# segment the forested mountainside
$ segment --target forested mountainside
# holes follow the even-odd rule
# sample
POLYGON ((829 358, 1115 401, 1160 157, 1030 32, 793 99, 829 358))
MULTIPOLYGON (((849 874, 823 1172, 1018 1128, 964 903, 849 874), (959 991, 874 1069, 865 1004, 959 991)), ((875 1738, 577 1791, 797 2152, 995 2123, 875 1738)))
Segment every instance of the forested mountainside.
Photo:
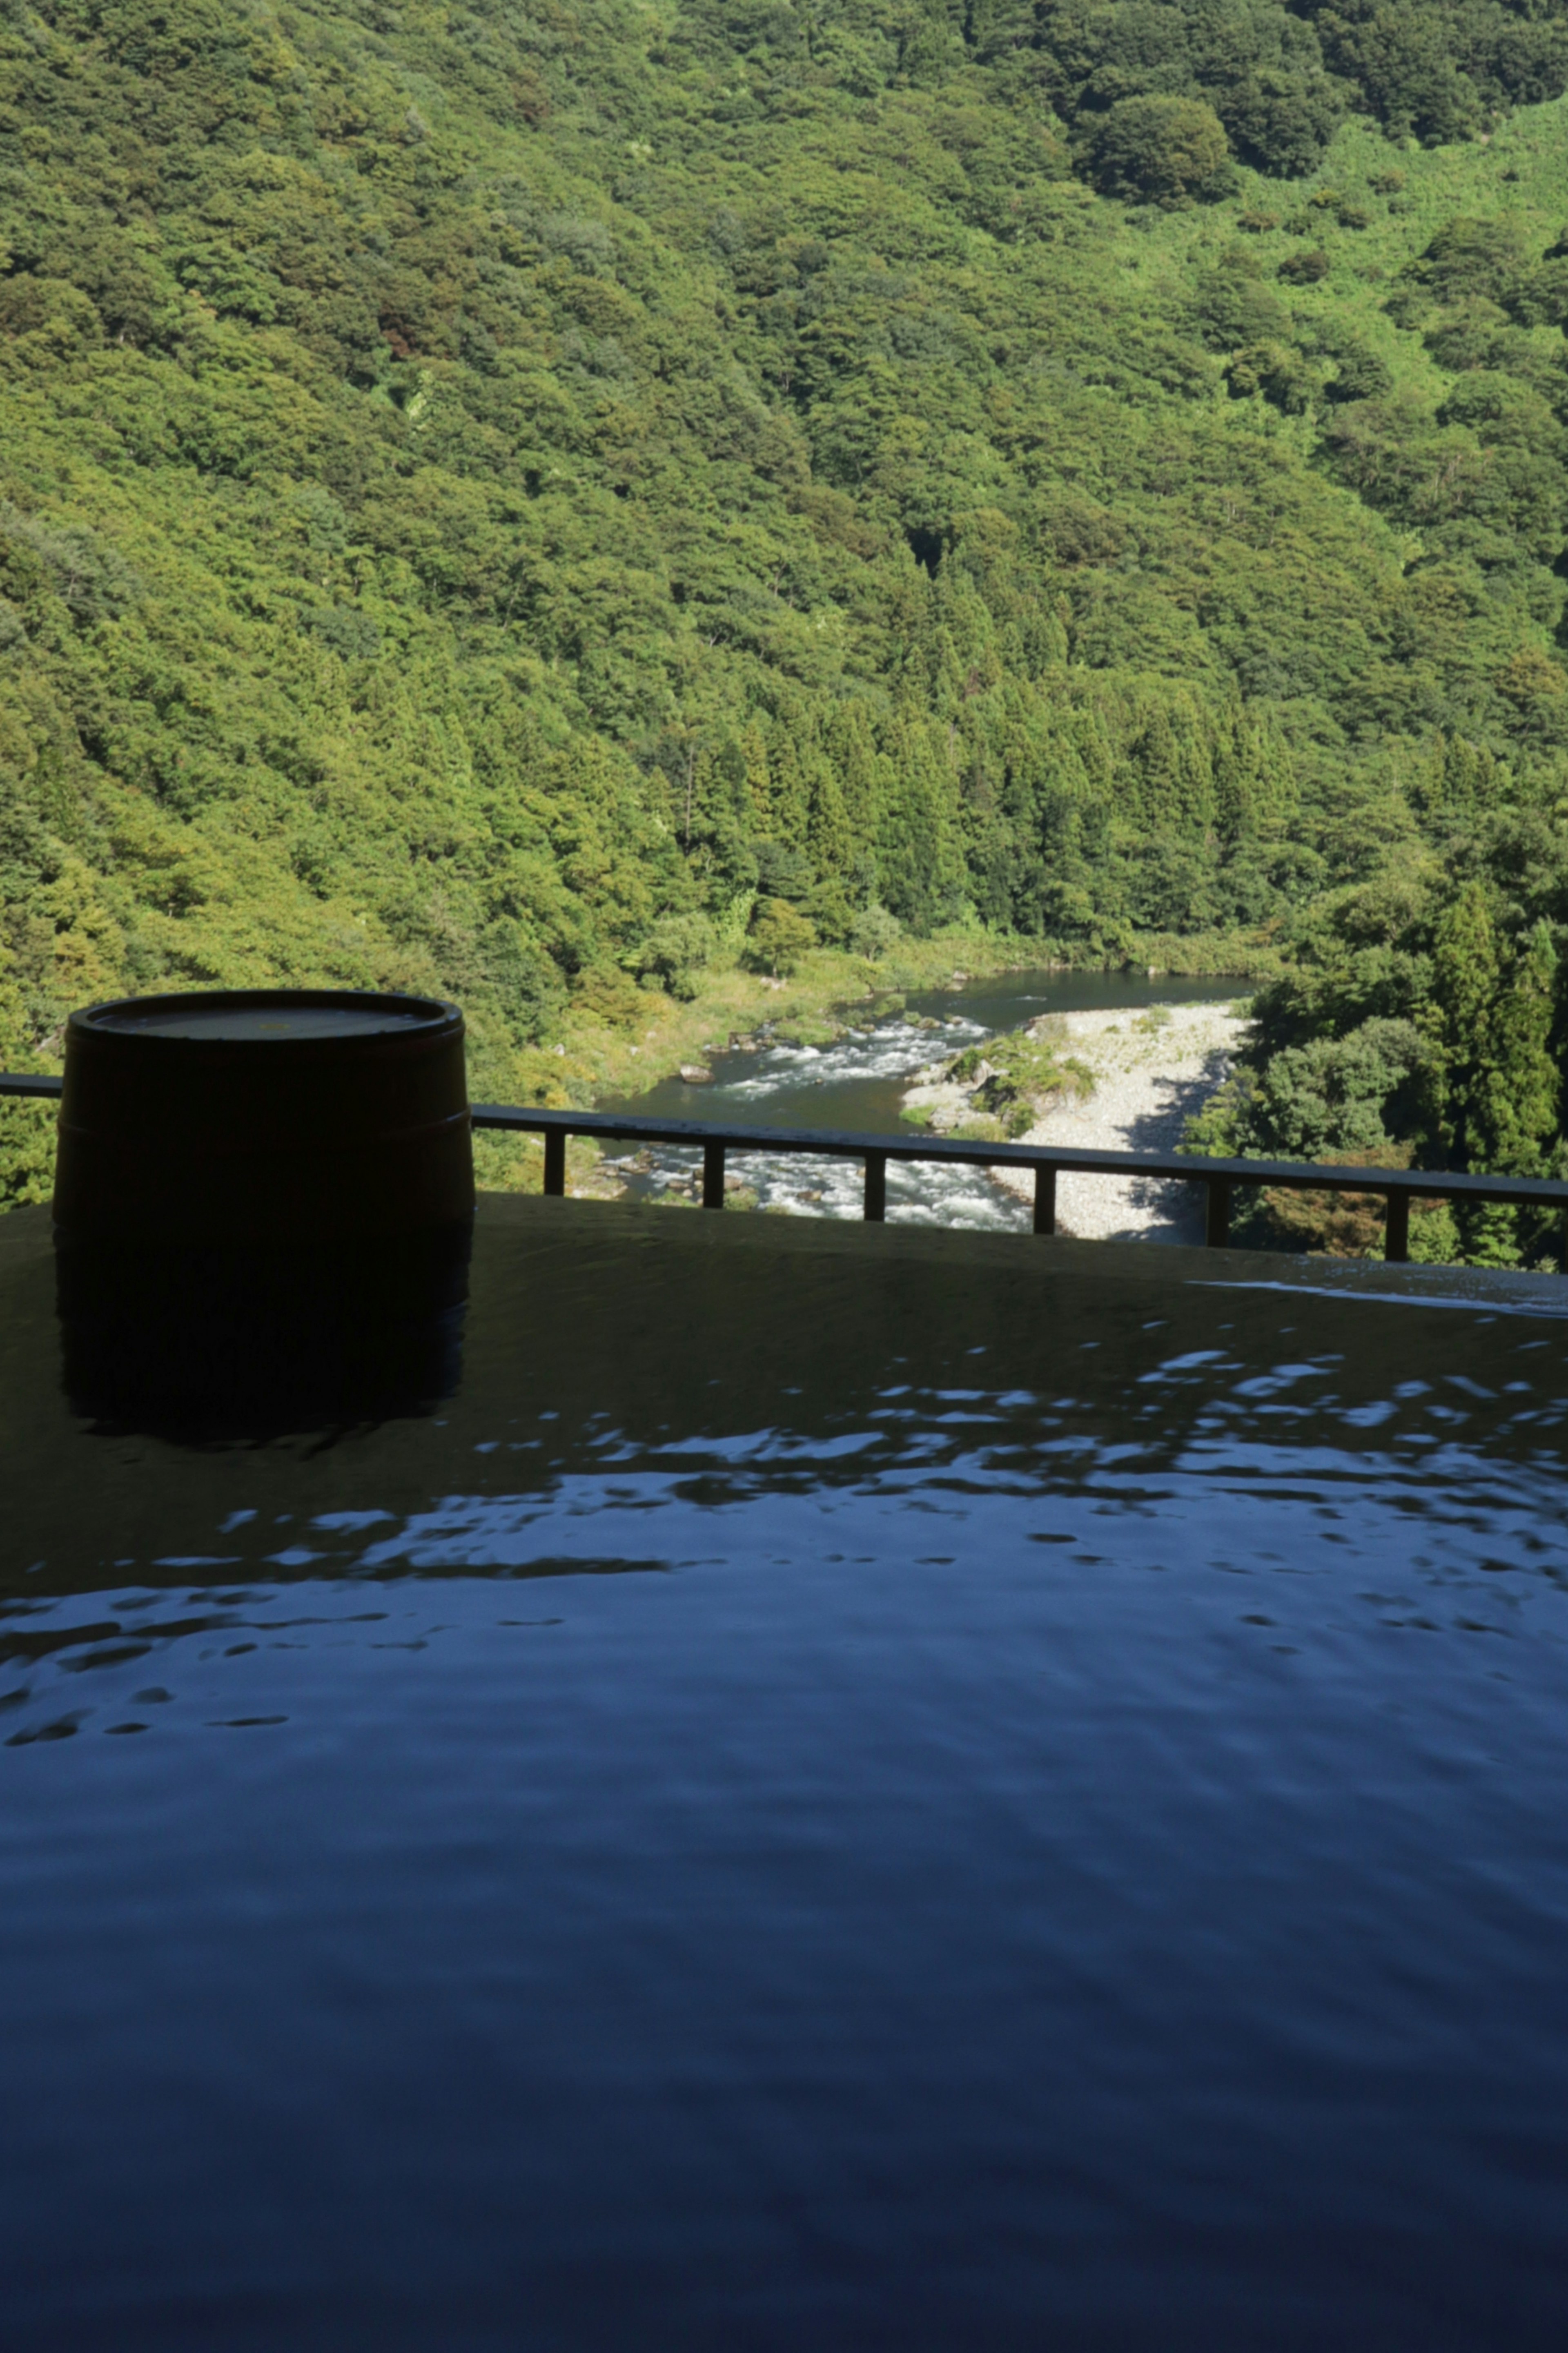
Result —
MULTIPOLYGON (((1266 1008, 1265 1048, 1314 1055, 1315 1144, 1543 1165, 1558 1148, 1556 944, 1568 913, 1568 679, 1563 640, 1568 290, 1568 10, 1556 0, 630 0, 249 5, 232 0, 0 0, 0 1062, 49 1061, 68 1007, 121 987, 280 980, 441 988, 468 1008, 480 1092, 533 1093, 563 1020, 635 1021, 640 982, 673 986, 763 932, 874 954, 897 930, 987 924, 1070 956, 1120 959, 1151 934, 1233 934, 1289 962, 1266 1008)), ((1277 1147, 1287 1115, 1257 1086, 1226 1110, 1237 1139, 1277 1147)), ((35 1129, 7 1111, 12 1197, 38 1183, 35 1129)))

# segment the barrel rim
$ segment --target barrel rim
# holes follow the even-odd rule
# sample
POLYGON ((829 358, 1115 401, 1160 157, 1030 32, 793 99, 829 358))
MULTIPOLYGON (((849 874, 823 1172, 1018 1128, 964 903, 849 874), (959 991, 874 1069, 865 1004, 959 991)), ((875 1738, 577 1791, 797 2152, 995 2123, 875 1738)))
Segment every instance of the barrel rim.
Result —
POLYGON ((268 987, 249 989, 168 990, 102 1000, 70 1012, 67 1024, 67 1043, 100 1047, 112 1041, 145 1050, 287 1050, 294 1054, 428 1042, 463 1037, 467 1030, 461 1008, 452 1001, 392 991, 268 987), (352 1030, 341 1036, 247 1037, 161 1035, 143 1025, 162 1012, 203 1008, 255 1011, 268 1006, 289 1006, 301 1009, 395 1010, 403 1017, 397 1026, 380 1030, 352 1030), (108 1027, 109 1016, 126 1017, 124 1026, 108 1027))

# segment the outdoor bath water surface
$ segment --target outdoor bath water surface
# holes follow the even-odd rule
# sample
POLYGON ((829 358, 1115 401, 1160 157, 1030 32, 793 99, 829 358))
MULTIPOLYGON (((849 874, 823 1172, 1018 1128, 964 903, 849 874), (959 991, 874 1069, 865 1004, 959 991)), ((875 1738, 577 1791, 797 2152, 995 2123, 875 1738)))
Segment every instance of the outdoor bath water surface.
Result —
POLYGON ((1257 1257, 520 1200, 481 1208, 456 1393, 380 1428, 198 1447, 71 1419, 62 1398, 47 1224, 25 1211, 0 1230, 0 2253, 7 2353, 554 2348, 1450 2348, 1560 2347, 1568 2325, 1568 1285, 1447 1271, 1314 1270, 1257 1257))

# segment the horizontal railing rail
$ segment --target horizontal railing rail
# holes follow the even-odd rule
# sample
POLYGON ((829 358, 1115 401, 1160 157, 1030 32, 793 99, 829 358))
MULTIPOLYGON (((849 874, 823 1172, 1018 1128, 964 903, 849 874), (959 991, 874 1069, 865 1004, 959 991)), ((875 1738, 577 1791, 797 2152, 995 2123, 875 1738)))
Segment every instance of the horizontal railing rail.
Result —
MULTIPOLYGON (((1026 1169, 1034 1172, 1034 1230, 1046 1235, 1055 1232, 1058 1176, 1076 1173, 1153 1177, 1204 1186, 1206 1196, 1205 1241, 1219 1248, 1228 1240, 1232 1196, 1237 1186, 1376 1195, 1385 1199, 1385 1259, 1398 1262, 1408 1259, 1410 1205, 1415 1200, 1489 1203, 1549 1208, 1568 1222, 1568 1182, 1482 1174, 1109 1150, 995 1142, 911 1133, 908 1135, 760 1127, 741 1124, 666 1120, 633 1114, 482 1104, 472 1107, 473 1126, 483 1131, 541 1135, 544 1148, 543 1191, 560 1197, 566 1189, 565 1145, 572 1135, 609 1143, 689 1147, 702 1153, 702 1207, 722 1208, 730 1154, 768 1153, 860 1160, 864 1170, 864 1218, 884 1220, 889 1162, 1026 1169)), ((0 1097, 58 1097, 62 1082, 57 1077, 0 1074, 0 1097)))

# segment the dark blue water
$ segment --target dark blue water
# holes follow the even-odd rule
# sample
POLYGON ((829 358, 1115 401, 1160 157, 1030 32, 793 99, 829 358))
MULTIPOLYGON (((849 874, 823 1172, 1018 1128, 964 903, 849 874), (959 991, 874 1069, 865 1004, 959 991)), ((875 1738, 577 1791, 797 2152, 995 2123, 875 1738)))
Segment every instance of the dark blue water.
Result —
POLYGON ((194 1449, 74 1422, 59 1397, 47 1237, 27 1214, 0 1224, 0 1701, 1 2338, 12 2348, 1556 2348, 1568 2323, 1568 1291, 1546 1279, 1383 1269, 1260 1278, 1256 1258, 510 1202, 481 1215, 458 1392, 433 1413, 361 1431, 194 1449))

